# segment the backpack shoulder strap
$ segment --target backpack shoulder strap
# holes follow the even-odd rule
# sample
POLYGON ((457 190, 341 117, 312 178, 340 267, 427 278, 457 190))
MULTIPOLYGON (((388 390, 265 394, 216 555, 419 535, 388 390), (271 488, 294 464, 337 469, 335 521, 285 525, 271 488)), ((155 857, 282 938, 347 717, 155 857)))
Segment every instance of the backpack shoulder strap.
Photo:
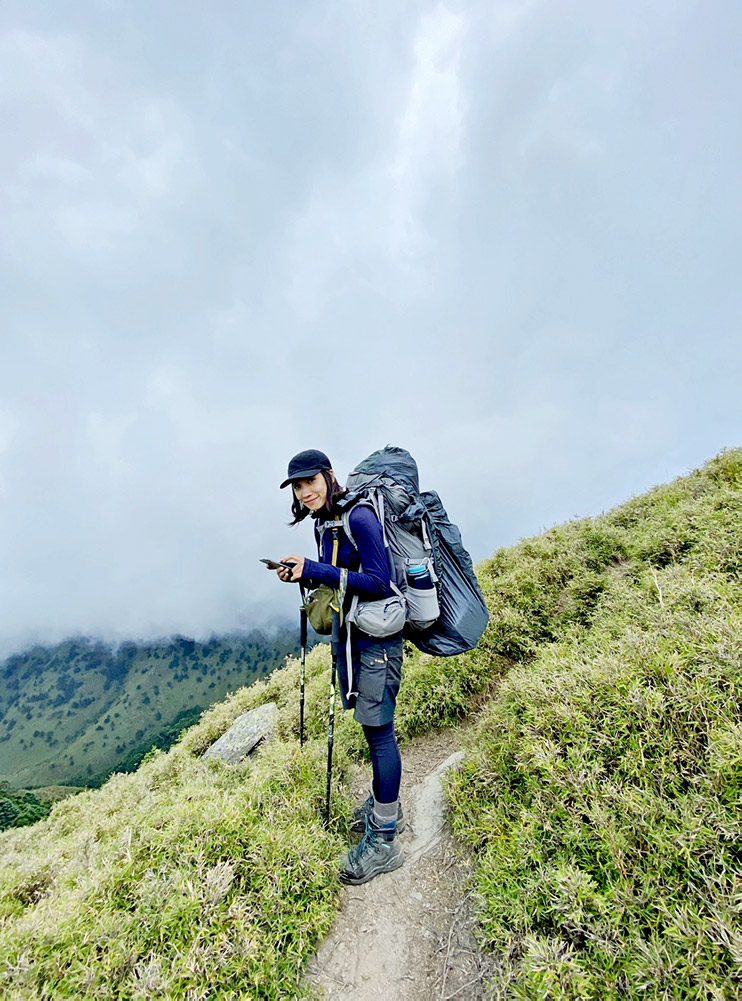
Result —
POLYGON ((368 499, 364 498, 360 498, 352 504, 342 510, 341 515, 341 523, 344 531, 357 553, 358 547, 350 525, 350 517, 351 513, 356 507, 363 506, 367 507, 377 513, 374 504, 368 499))
MULTIPOLYGON (((338 544, 337 529, 342 528, 357 553, 358 547, 350 526, 350 517, 352 510, 359 506, 369 507, 378 516, 374 503, 369 498, 357 497, 341 509, 339 519, 318 522, 316 526, 319 538, 320 553, 322 550, 324 533, 329 529, 333 531, 333 549, 332 564, 336 566, 338 544)), ((383 520, 380 518, 384 535, 384 542, 386 546, 386 535, 383 524, 383 520)))
POLYGON ((367 498, 362 498, 353 505, 342 512, 341 516, 343 528, 347 536, 358 553, 358 548, 350 526, 350 513, 357 506, 365 506, 372 510, 381 524, 384 548, 388 558, 390 573, 390 587, 393 592, 402 597, 404 597, 396 579, 396 572, 393 554, 388 542, 383 512, 384 512, 383 498, 379 493, 378 498, 381 510, 379 511, 371 499, 367 498))

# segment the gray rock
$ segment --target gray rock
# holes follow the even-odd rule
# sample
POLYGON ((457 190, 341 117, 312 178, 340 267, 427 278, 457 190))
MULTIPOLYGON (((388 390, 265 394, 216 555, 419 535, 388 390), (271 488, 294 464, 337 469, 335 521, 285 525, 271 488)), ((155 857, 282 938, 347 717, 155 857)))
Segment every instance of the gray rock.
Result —
POLYGON ((261 741, 269 739, 274 734, 279 712, 276 703, 270 702, 248 712, 237 718, 230 728, 207 749, 203 756, 205 758, 218 758, 230 764, 237 763, 251 752, 261 741))

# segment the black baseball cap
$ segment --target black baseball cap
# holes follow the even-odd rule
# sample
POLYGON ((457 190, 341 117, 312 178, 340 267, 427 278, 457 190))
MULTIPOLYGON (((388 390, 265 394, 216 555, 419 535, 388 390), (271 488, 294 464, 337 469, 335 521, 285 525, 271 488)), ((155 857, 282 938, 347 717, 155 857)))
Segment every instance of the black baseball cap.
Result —
POLYGON ((329 459, 322 451, 310 449, 301 452, 294 456, 288 464, 287 477, 281 484, 281 490, 295 480, 310 478, 322 470, 330 470, 332 466, 329 459))

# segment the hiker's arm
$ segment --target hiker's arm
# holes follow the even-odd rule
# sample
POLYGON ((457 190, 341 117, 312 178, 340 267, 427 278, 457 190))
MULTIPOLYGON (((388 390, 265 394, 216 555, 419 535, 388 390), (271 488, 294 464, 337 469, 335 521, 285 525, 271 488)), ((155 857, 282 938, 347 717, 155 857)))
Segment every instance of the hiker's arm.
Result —
MULTIPOLYGON (((350 516, 350 525, 359 555, 361 571, 348 571, 347 587, 350 592, 355 593, 363 600, 373 600, 388 596, 391 582, 389 563, 383 540, 383 534, 381 525, 373 511, 369 507, 359 505, 352 510, 350 516)), ((338 587, 340 578, 340 568, 305 558, 302 576, 302 582, 312 581, 338 587)))
MULTIPOLYGON (((305 570, 305 565, 312 561, 294 554, 281 557, 281 561, 296 564, 290 570, 280 567, 277 570, 277 574, 284 582, 299 582, 312 588, 314 588, 319 585, 320 581, 311 580, 305 570)), ((320 542, 320 536, 315 525, 314 533, 315 539, 319 550, 320 542)))

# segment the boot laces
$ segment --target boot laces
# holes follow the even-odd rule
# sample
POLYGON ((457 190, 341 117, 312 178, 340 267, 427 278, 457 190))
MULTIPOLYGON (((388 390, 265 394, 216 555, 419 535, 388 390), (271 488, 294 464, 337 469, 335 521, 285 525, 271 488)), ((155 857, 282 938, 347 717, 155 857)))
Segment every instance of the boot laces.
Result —
POLYGON ((364 818, 365 822, 365 830, 360 842, 352 852, 353 862, 358 862, 365 856, 373 853, 378 854, 381 850, 383 838, 380 832, 372 827, 371 819, 368 815, 364 818))

